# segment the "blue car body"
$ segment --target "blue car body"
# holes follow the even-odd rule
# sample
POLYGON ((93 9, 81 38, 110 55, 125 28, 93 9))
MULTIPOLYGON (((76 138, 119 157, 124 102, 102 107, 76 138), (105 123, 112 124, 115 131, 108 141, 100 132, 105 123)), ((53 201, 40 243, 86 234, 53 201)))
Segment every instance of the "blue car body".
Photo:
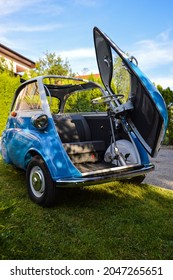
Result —
POLYGON ((138 67, 135 59, 127 57, 109 38, 106 34, 102 33, 98 28, 94 28, 94 40, 99 71, 104 87, 90 81, 74 78, 55 76, 40 76, 24 82, 16 91, 6 127, 2 135, 1 144, 1 150, 4 161, 27 171, 28 189, 31 199, 42 206, 49 206, 53 204, 55 195, 54 190, 56 186, 65 186, 91 184, 120 179, 138 178, 141 182, 146 173, 152 170, 154 166, 150 161, 148 156, 156 156, 165 135, 168 119, 165 103, 161 95, 151 82, 138 67), (93 99, 93 103, 106 105, 109 109, 105 112, 72 113, 64 111, 68 98, 75 93, 84 92, 88 94, 89 90, 99 90, 101 95, 93 99), (113 63, 112 52, 116 52, 122 60, 130 74, 131 86, 128 100, 122 103, 112 88, 113 72, 113 63), (55 115, 50 109, 53 97, 59 98, 59 110, 55 115))

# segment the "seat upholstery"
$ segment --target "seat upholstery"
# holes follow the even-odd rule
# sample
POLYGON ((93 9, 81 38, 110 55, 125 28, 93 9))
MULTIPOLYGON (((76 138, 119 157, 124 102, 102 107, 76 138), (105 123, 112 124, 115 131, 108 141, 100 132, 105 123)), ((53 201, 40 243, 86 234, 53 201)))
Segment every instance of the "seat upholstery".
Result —
POLYGON ((105 144, 103 140, 92 141, 91 136, 91 134, 89 126, 85 118, 81 115, 56 115, 54 116, 53 116, 57 131, 60 137, 63 144, 64 148, 73 162, 75 163, 88 162, 95 162, 101 160, 102 157, 105 150, 105 144))
POLYGON ((80 115, 56 115, 53 117, 56 125, 56 127, 62 142, 65 143, 73 142, 77 142, 90 141, 91 139, 91 135, 89 127, 84 117, 80 115))

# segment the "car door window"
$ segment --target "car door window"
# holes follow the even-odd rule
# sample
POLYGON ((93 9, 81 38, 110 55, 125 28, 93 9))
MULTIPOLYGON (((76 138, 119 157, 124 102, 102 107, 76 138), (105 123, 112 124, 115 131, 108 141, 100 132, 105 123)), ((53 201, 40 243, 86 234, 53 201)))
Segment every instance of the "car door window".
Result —
POLYGON ((32 82, 24 86, 18 95, 18 96, 14 105, 14 109, 12 109, 16 111, 19 110, 37 110, 42 109, 40 96, 39 93, 38 86, 36 82, 32 82))

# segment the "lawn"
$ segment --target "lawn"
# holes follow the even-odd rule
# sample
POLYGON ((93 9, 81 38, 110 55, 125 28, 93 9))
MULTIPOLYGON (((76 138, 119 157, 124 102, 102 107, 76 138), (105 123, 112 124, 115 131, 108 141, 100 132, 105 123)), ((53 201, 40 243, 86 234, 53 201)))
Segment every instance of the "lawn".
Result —
POLYGON ((114 182, 82 189, 62 189, 57 192, 57 202, 55 208, 43 208, 30 201, 26 190, 25 173, 8 165, 4 164, 0 157, 0 259, 31 259, 48 259, 52 260, 57 259, 75 259, 105 259, 109 260, 114 259, 173 259, 173 191, 162 189, 145 184, 137 185, 118 182, 114 182))

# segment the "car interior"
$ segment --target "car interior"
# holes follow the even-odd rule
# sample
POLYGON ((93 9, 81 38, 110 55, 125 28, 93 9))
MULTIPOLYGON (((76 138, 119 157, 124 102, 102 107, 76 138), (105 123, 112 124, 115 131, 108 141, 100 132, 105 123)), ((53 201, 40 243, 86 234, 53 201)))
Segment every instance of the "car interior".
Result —
MULTIPOLYGON (((94 82, 92 86, 90 82, 81 85, 75 86, 71 85, 61 87, 61 86, 46 85, 47 96, 55 97, 60 99, 59 106, 59 113, 52 113, 52 115, 57 131, 62 142, 63 146, 74 165, 83 173, 87 174, 93 172, 93 175, 98 169, 103 171, 107 169, 114 168, 118 165, 118 160, 116 165, 116 158, 112 164, 112 160, 105 160, 105 153, 108 148, 112 143, 113 139, 111 138, 113 137, 111 127, 110 119, 107 112, 101 112, 97 111, 89 112, 65 112, 65 104, 70 95, 74 94, 78 89, 78 87, 85 89, 89 88, 96 87, 94 82)), ((114 119, 112 124, 113 124, 114 135, 117 140, 124 139, 129 140, 127 135, 124 131, 121 124, 118 122, 118 126, 114 119)))

